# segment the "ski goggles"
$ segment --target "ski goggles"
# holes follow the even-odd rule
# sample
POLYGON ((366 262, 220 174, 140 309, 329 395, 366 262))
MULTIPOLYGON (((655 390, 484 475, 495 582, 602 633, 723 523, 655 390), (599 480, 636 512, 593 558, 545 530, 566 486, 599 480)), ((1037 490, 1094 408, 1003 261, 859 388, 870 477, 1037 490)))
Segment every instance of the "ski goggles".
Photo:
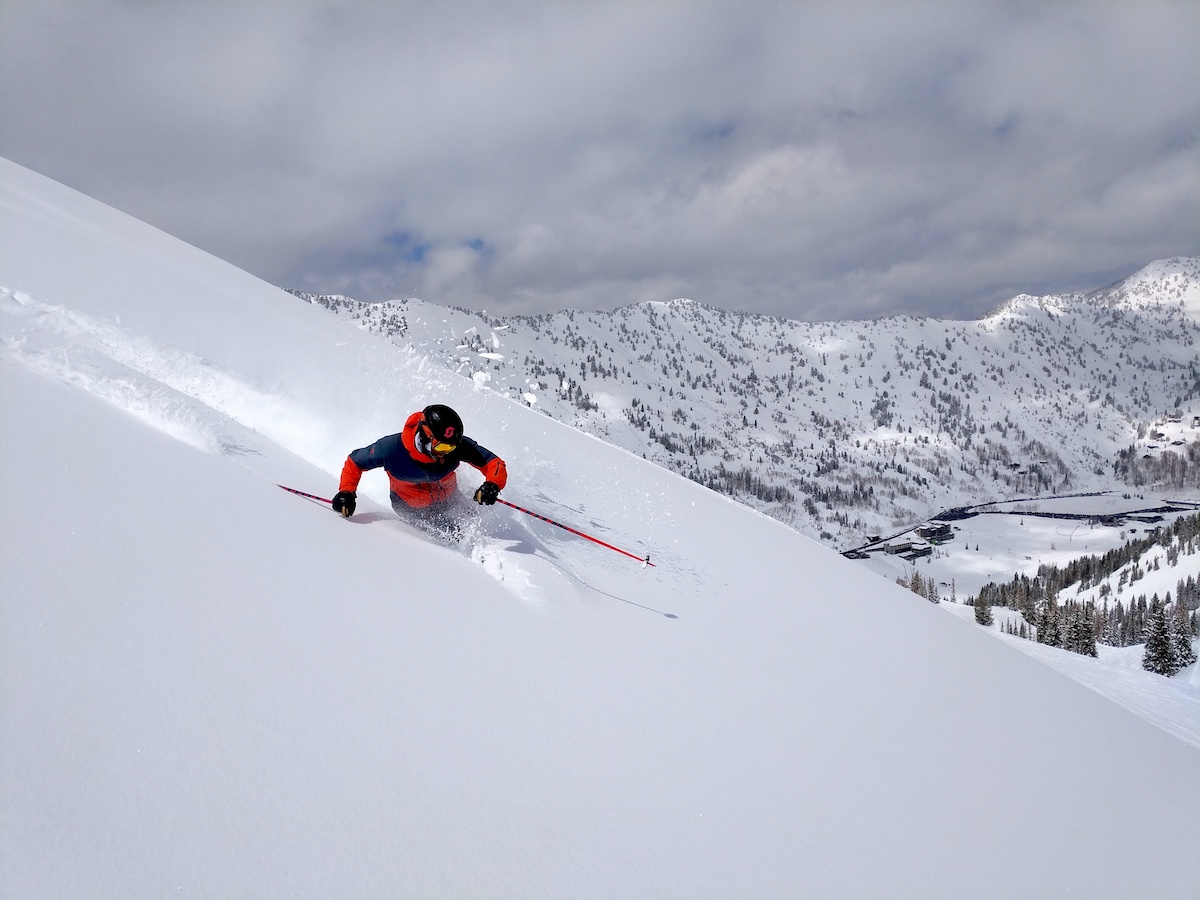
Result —
POLYGON ((422 424, 421 429, 422 433, 428 442, 431 453, 439 456, 446 455, 454 451, 457 447, 457 443, 451 443, 435 440, 428 427, 422 424))

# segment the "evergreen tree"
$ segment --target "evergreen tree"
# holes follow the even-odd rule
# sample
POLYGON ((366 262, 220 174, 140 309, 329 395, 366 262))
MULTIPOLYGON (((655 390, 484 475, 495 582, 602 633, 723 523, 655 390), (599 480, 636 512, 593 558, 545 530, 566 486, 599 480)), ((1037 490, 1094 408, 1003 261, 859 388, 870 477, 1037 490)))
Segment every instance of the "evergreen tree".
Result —
POLYGON ((981 625, 988 626, 992 625, 994 621, 992 611, 991 604, 986 592, 981 592, 975 602, 975 606, 974 613, 976 622, 981 625))
POLYGON ((1145 641, 1146 620, 1149 608, 1147 602, 1145 593, 1138 596, 1136 614, 1132 616, 1133 624, 1133 639, 1129 642, 1132 644, 1141 643, 1145 641))
POLYGON ((1172 649, 1165 611, 1159 603, 1151 604, 1146 623, 1146 639, 1142 665, 1145 670, 1169 677, 1178 671, 1172 649))
POLYGON ((940 604, 940 595, 936 580, 932 575, 926 579, 926 591, 925 595, 926 599, 935 604, 940 604))
POLYGON ((1097 657, 1095 627, 1091 610, 1086 606, 1073 602, 1065 608, 1066 628, 1066 648, 1076 653, 1093 657, 1097 657))
POLYGON ((1177 601, 1174 605, 1168 624, 1169 637, 1177 671, 1194 664, 1197 660, 1197 654, 1192 645, 1192 632, 1190 619, 1185 604, 1177 601))
POLYGON ((1118 600, 1112 611, 1107 608, 1107 600, 1105 604, 1105 622, 1103 631, 1100 638, 1103 643, 1110 646, 1123 646, 1122 631, 1125 619, 1125 613, 1122 602, 1118 600))
POLYGON ((1036 623, 1037 633, 1037 641, 1051 646, 1062 646, 1062 642, 1060 630, 1060 613, 1056 599, 1052 596, 1047 596, 1043 602, 1039 604, 1036 623))

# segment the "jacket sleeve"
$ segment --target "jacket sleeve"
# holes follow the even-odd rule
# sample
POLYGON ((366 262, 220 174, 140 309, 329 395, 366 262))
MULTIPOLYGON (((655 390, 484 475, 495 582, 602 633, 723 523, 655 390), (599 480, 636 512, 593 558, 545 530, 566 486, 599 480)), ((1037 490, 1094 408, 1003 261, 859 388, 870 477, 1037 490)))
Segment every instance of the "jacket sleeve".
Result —
POLYGON ((464 437, 459 449, 459 458, 479 470, 484 476, 486 480, 494 482, 501 490, 505 487, 507 479, 506 465, 503 459, 470 438, 464 437))
POLYGON ((341 474, 339 484, 339 492, 343 491, 356 492, 363 470, 353 460, 352 456, 348 456, 344 464, 341 474))
POLYGON ((363 472, 384 465, 389 454, 396 452, 397 448, 403 450, 400 433, 381 438, 372 444, 351 452, 344 463, 339 482, 339 491, 356 491, 363 472))

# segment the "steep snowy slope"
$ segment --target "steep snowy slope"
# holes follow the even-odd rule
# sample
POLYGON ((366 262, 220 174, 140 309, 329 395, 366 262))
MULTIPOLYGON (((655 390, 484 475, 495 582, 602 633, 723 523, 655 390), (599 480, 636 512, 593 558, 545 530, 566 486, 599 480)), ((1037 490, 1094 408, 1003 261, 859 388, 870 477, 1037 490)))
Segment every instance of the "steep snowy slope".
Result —
POLYGON ((0 163, 0 384, 6 421, 0 452, 4 504, 0 608, 0 881, 16 896, 830 896, 1193 896, 1200 870, 1185 841, 1199 826, 1197 751, 776 522, 451 374, 144 226, 7 163, 0 163), (471 433, 510 460, 508 497, 653 557, 651 569, 508 510, 487 510, 469 553, 431 545, 369 500, 351 521, 274 487, 274 480, 328 495, 345 452, 395 427, 409 410, 436 397, 461 408, 471 433))

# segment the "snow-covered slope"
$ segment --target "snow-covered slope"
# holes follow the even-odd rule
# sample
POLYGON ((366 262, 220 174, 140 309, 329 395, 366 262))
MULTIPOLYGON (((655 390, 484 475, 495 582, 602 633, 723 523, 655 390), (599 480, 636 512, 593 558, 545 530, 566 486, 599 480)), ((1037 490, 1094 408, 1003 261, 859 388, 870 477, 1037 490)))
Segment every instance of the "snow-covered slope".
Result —
POLYGON ((1056 492, 1107 489, 1117 484, 1200 500, 1200 394, 1200 256, 1156 262, 1118 285, 1092 293, 1049 297, 1019 296, 976 323, 902 318, 856 322, 807 323, 713 309, 688 300, 641 304, 609 313, 568 311, 546 316, 502 319, 408 299, 380 305, 300 294, 484 383, 489 387, 724 492, 842 550, 867 537, 914 525, 942 508, 1056 492), (1144 458, 1189 452, 1190 465, 1166 466, 1144 458), (1181 424, 1167 429, 1164 416, 1182 406, 1181 424), (1171 431, 1169 442, 1155 441, 1154 430, 1171 431))
POLYGON ((4 407, 0 651, 0 879, 12 897, 91 896, 781 897, 1194 896, 1200 869, 1186 842, 1200 824, 1197 750, 775 521, 435 366, 96 203, 6 162, 0 164, 0 382, 4 407), (487 510, 469 554, 435 546, 403 527, 368 496, 351 521, 275 487, 275 480, 329 496, 344 452, 397 427, 406 413, 437 397, 461 409, 470 433, 510 461, 509 498, 652 557, 649 568, 508 510, 487 510))

